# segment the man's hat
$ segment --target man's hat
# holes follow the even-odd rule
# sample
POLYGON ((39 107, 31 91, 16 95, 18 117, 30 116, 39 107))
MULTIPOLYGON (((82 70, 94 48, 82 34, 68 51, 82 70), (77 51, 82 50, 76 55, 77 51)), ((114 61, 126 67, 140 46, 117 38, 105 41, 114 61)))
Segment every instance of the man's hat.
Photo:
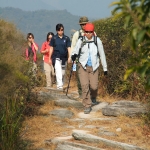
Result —
POLYGON ((86 16, 84 16, 79 19, 79 24, 84 24, 88 23, 89 20, 88 19, 86 16))

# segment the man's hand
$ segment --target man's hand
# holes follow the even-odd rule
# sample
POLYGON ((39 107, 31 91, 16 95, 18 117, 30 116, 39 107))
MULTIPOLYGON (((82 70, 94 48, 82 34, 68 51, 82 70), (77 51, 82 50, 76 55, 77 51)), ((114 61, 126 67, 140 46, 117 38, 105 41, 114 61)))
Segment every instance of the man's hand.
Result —
POLYGON ((72 61, 75 61, 77 56, 77 54, 75 54, 71 56, 72 61))

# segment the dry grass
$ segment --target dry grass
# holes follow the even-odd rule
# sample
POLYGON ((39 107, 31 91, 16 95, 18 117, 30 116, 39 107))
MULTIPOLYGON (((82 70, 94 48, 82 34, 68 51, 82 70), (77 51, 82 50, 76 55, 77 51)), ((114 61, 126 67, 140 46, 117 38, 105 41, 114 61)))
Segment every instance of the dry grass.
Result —
MULTIPOLYGON (((49 116, 35 116, 31 118, 26 118, 24 125, 28 125, 28 130, 25 135, 24 138, 25 139, 33 142, 33 146, 34 148, 45 147, 44 140, 51 139, 55 137, 62 136, 70 136, 72 133, 72 129, 66 128, 66 126, 74 126, 76 130, 77 129, 82 130, 89 130, 91 134, 98 135, 99 129, 101 127, 106 127, 106 130, 116 133, 119 136, 114 137, 102 136, 101 137, 108 139, 126 143, 131 144, 137 145, 143 147, 150 148, 150 140, 149 142, 150 137, 144 135, 143 130, 143 126, 141 126, 141 119, 137 119, 137 118, 132 119, 127 117, 120 117, 114 121, 110 122, 111 121, 90 121, 86 120, 84 126, 80 127, 79 126, 80 123, 70 121, 69 119, 65 119, 60 122, 58 121, 60 120, 52 116, 48 117, 49 116), (83 127, 87 125, 93 125, 97 127, 94 129, 86 129, 83 127), (122 131, 120 132, 116 132, 117 127, 122 129, 122 131)), ((46 107, 46 105, 40 110, 44 110, 47 108, 47 112, 54 109, 56 107, 48 105, 46 107)), ((102 148, 106 148, 107 147, 101 144, 94 145, 102 148)), ((80 143, 84 143, 86 142, 80 141, 80 143)), ((93 146, 95 146, 92 144, 87 144, 93 146)), ((100 117, 99 113, 97 116, 100 117)), ((43 112, 46 113, 45 111, 43 112)))
POLYGON ((55 117, 34 116, 33 118, 26 118, 25 123, 24 121, 24 126, 26 126, 29 128, 24 136, 24 140, 27 140, 33 142, 33 148, 38 148, 44 146, 45 146, 44 141, 44 140, 48 140, 55 137, 60 136, 61 136, 66 132, 67 134, 71 134, 69 130, 68 129, 63 127, 65 125, 65 121, 63 126, 61 125, 55 117), (62 132, 63 130, 63 134, 62 132))
MULTIPOLYGON (((106 130, 114 133, 118 135, 116 136, 111 136, 101 135, 101 137, 108 139, 126 143, 135 145, 149 149, 150 149, 150 137, 148 133, 149 130, 144 127, 142 123, 142 118, 130 118, 125 116, 115 117, 113 118, 116 120, 110 121, 89 121, 89 119, 85 119, 85 121, 81 123, 79 122, 74 122, 69 119, 65 119, 61 120, 53 116, 46 115, 50 112, 50 111, 58 108, 60 108, 55 106, 53 102, 50 102, 43 105, 40 108, 37 116, 29 117, 31 118, 26 118, 24 122, 24 127, 28 126, 28 129, 26 133, 23 138, 23 139, 31 141, 34 144, 30 147, 35 148, 46 147, 44 141, 47 140, 60 136, 70 136, 72 133, 73 128, 66 128, 66 126, 73 126, 75 130, 76 129, 81 130, 88 130, 92 134, 99 136, 100 129, 98 129, 102 127, 107 129, 106 130), (93 129, 85 128, 86 125, 92 125, 96 127, 93 129), (116 130, 117 128, 121 128, 121 132, 117 132, 116 130), (145 129, 148 132, 144 132, 145 129)), ((111 148, 106 146, 101 143, 95 144, 82 141, 79 141, 73 140, 73 142, 77 142, 93 146, 96 146, 100 148, 104 148, 106 150, 114 150, 114 148, 111 148)), ((108 97, 104 97, 99 99, 101 100, 99 101, 106 101, 110 103, 111 103, 119 99, 119 98, 108 97)), ((67 108, 70 110, 75 114, 74 118, 78 118, 78 113, 83 111, 82 110, 80 111, 74 108, 67 108)), ((100 111, 94 114, 94 118, 108 118, 107 116, 103 116, 103 115, 100 111)), ((75 91, 77 87, 73 86, 70 89, 70 91, 75 91)), ((54 149, 53 145, 51 145, 51 149, 54 149)), ((120 150, 116 148, 115 148, 115 150, 120 150)))

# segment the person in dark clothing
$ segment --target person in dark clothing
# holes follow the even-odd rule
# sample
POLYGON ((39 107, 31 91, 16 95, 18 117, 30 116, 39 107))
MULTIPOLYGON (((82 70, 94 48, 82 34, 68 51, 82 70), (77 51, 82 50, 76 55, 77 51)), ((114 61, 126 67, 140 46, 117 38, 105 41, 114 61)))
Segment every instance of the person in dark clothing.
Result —
POLYGON ((63 89, 63 78, 65 74, 65 70, 67 61, 67 59, 69 64, 71 61, 70 55, 71 49, 71 45, 70 38, 68 36, 64 35, 64 26, 61 24, 57 24, 56 27, 57 34, 52 37, 50 44, 50 51, 49 60, 51 65, 52 63, 55 69, 57 85, 57 89, 63 89))

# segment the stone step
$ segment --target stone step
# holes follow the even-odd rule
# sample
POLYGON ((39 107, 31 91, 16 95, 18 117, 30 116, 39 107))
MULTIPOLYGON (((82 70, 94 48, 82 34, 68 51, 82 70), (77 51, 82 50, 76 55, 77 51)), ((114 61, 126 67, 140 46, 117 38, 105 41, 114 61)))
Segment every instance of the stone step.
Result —
POLYGON ((102 111, 103 115, 108 116, 115 116, 115 117, 123 115, 131 117, 139 116, 148 112, 146 107, 147 106, 141 103, 136 101, 120 100, 121 101, 117 101, 111 104, 112 105, 107 105, 106 107, 102 108, 102 111))
POLYGON ((62 109, 64 108, 60 109, 55 109, 48 113, 51 115, 53 115, 62 119, 67 118, 72 118, 74 115, 75 114, 71 111, 67 109, 62 109))
POLYGON ((137 146, 124 143, 110 140, 96 136, 88 133, 88 131, 78 130, 73 130, 72 136, 73 136, 75 140, 80 140, 92 143, 103 143, 103 144, 108 146, 110 147, 119 148, 125 150, 145 150, 137 146))
POLYGON ((71 96, 68 95, 67 97, 64 93, 58 93, 60 92, 56 93, 58 92, 54 93, 56 92, 44 91, 40 91, 37 93, 33 93, 31 94, 37 95, 36 98, 37 102, 41 103, 42 104, 46 103, 47 102, 56 100, 61 99, 68 99, 77 100, 71 96))
POLYGON ((68 108, 69 107, 73 107, 79 109, 83 109, 83 104, 81 102, 69 99, 57 99, 59 100, 55 100, 55 102, 54 102, 56 106, 59 106, 64 108, 67 107, 68 108))
POLYGON ((54 149, 57 150, 84 150, 86 149, 79 148, 65 144, 58 144, 56 148, 54 149))
MULTIPOLYGON (((57 144, 60 145, 59 143, 61 143, 61 146, 68 147, 66 146, 71 146, 73 148, 79 148, 76 150, 80 149, 87 150, 103 150, 103 149, 91 146, 90 146, 83 144, 77 143, 73 141, 74 142, 69 141, 65 141, 68 139, 66 137, 66 139, 62 137, 63 138, 60 137, 56 138, 55 138, 51 140, 51 143, 55 144, 56 146, 57 144)), ((71 148, 69 149, 55 149, 58 150, 73 150, 71 148)))

